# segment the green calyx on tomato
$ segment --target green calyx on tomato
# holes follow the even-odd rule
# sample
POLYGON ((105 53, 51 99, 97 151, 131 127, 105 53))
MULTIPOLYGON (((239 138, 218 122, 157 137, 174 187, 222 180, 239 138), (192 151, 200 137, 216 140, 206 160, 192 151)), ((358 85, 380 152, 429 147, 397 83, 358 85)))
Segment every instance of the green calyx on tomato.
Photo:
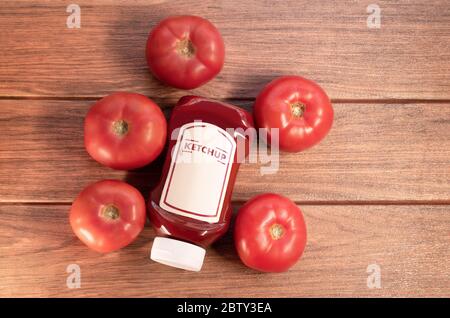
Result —
POLYGON ((306 108, 305 104, 304 104, 300 102, 295 102, 291 104, 290 105, 292 114, 295 118, 299 118, 303 116, 304 113, 306 108))
POLYGON ((118 121, 114 121, 112 127, 114 132, 117 136, 122 137, 126 135, 129 131, 129 123, 124 120, 116 120, 118 121))
POLYGON ((277 240, 281 238, 284 235, 285 229, 281 224, 276 223, 272 225, 269 230, 272 238, 275 240, 277 240))
POLYGON ((187 38, 184 39, 179 41, 178 40, 176 47, 179 54, 187 58, 190 58, 195 55, 195 51, 196 51, 194 44, 187 38))
POLYGON ((105 219, 109 221, 114 221, 120 218, 120 210, 116 206, 112 204, 107 204, 109 205, 104 206, 101 211, 101 216, 105 219))

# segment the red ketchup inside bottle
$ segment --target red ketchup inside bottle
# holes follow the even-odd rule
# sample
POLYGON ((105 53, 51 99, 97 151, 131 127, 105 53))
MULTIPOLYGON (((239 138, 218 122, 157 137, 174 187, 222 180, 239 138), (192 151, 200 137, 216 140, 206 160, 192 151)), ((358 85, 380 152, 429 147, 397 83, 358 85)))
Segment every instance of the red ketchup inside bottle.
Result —
POLYGON ((151 252, 151 259, 166 265, 199 272, 202 266, 206 247, 215 241, 227 231, 232 214, 231 197, 239 165, 248 154, 249 144, 246 130, 253 127, 252 117, 250 113, 236 106, 196 96, 186 96, 181 98, 173 110, 169 123, 169 145, 160 182, 152 191, 149 202, 149 218, 157 233, 151 252))

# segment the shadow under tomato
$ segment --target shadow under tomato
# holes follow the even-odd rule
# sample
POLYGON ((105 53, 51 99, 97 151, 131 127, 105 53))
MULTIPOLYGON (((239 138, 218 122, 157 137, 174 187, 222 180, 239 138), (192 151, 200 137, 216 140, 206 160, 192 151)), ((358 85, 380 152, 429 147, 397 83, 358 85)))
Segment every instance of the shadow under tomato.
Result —
POLYGON ((235 207, 229 228, 225 235, 213 244, 210 248, 217 252, 225 261, 231 262, 237 264, 242 264, 236 251, 234 244, 234 237, 233 239, 235 221, 237 212, 237 210, 235 207))
POLYGON ((111 79, 111 91, 123 90, 136 92, 155 97, 160 96, 165 98, 173 96, 178 96, 181 94, 177 90, 163 84, 152 75, 148 68, 145 54, 148 35, 150 31, 156 24, 171 13, 165 11, 164 6, 160 4, 136 5, 130 4, 121 6, 121 10, 117 12, 112 19, 108 35, 106 39, 108 47, 110 48, 109 57, 116 68, 118 68, 122 78, 111 79))
POLYGON ((148 250, 146 250, 146 254, 148 253, 147 257, 148 257, 153 240, 155 236, 155 234, 154 230, 147 221, 144 228, 137 238, 129 245, 123 249, 129 253, 133 253, 137 251, 141 252, 143 248, 148 248, 148 250))
MULTIPOLYGON (((140 191, 144 199, 147 206, 150 193, 153 188, 156 187, 160 180, 162 168, 165 156, 165 149, 162 154, 152 163, 142 168, 134 170, 128 171, 124 177, 123 181, 131 185, 140 191)), ((140 253, 144 247, 150 247, 154 237, 155 233, 147 217, 144 228, 137 238, 128 246, 124 248, 124 252, 127 253, 133 254, 137 252, 140 253)), ((147 253, 151 253, 149 249, 147 253)))
MULTIPOLYGON (((147 165, 141 168, 127 171, 124 180, 126 182, 138 189, 144 197, 145 200, 147 201, 151 190, 159 183, 161 176, 163 166, 168 149, 168 142, 166 142, 165 147, 161 153, 154 161, 147 165)), ((168 122, 171 113, 172 105, 163 103, 159 105, 161 107, 165 117, 168 122)))
POLYGON ((123 181, 131 185, 140 191, 146 201, 147 201, 151 190, 158 184, 160 180, 163 163, 165 155, 165 151, 155 160, 155 161, 148 165, 142 168, 134 170, 128 171, 124 177, 123 181))

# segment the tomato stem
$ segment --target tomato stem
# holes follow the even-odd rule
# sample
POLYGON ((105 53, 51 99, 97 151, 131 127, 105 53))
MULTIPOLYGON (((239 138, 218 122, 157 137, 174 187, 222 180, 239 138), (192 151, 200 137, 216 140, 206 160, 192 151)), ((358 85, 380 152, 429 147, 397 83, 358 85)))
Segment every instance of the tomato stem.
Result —
POLYGON ((104 206, 101 212, 101 216, 106 219, 110 221, 112 221, 117 220, 120 216, 120 211, 117 207, 112 204, 111 204, 104 206))
POLYGON ((285 228, 281 224, 275 223, 270 227, 269 231, 272 238, 272 239, 277 240, 281 238, 284 234, 285 232, 285 228))
POLYGON ((302 117, 306 109, 306 105, 300 102, 296 102, 291 104, 290 103, 292 115, 296 118, 298 118, 302 117))
POLYGON ((114 122, 112 127, 114 132, 117 136, 121 137, 125 136, 128 133, 129 129, 129 124, 124 120, 118 120, 114 122))
POLYGON ((178 53, 183 56, 189 58, 195 55, 195 48, 192 42, 187 38, 184 39, 177 42, 176 48, 178 53))

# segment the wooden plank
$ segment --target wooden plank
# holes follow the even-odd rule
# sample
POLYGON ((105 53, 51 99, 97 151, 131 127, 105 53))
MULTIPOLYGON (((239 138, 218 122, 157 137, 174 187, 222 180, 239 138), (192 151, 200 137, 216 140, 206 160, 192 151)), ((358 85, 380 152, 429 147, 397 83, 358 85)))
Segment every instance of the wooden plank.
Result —
POLYGON ((158 97, 179 97, 183 92, 162 86, 149 75, 144 57, 145 44, 148 32, 160 19, 173 14, 195 14, 208 18, 220 29, 227 46, 226 66, 216 80, 197 90, 197 94, 220 98, 253 98, 266 82, 281 74, 298 74, 317 80, 334 99, 450 99, 450 18, 447 0, 415 1, 376 1, 381 9, 381 29, 367 28, 367 6, 373 2, 365 0, 325 1, 290 0, 282 1, 203 1, 201 6, 193 5, 193 1, 143 1, 80 0, 76 2, 81 8, 81 29, 68 29, 66 25, 68 1, 8 1, 2 1, 0 13, 1 44, 0 51, 0 96, 88 96, 99 97, 116 90, 135 91, 158 97))
POLYGON ((309 234, 308 242, 303 258, 289 272, 277 274, 264 274, 253 271, 241 264, 232 245, 230 233, 208 250, 204 266, 200 273, 192 273, 171 268, 149 261, 149 253, 154 233, 148 225, 135 243, 120 251, 106 255, 101 255, 89 250, 72 234, 68 219, 69 206, 49 205, 0 205, 0 296, 113 296, 220 297, 349 296, 450 296, 449 266, 450 262, 449 244, 450 212, 448 206, 303 206, 309 234), (67 268, 68 264, 79 264, 81 271, 81 289, 70 289, 66 288, 67 268), (367 266, 377 264, 381 270, 381 289, 371 289, 367 287, 367 266))
MULTIPOLYGON (((272 191, 286 195, 299 202, 397 201, 410 202, 424 201, 450 203, 450 104, 335 104, 335 123, 329 135, 321 144, 305 152, 296 154, 280 153, 278 170, 275 174, 261 175, 260 168, 269 164, 248 163, 241 165, 233 198, 238 201, 243 201, 258 193, 272 191)), ((0 124, 2 132, 0 136, 0 202, 71 202, 78 192, 89 183, 106 178, 116 178, 126 180, 147 194, 151 186, 158 182, 162 159, 140 171, 127 172, 115 171, 97 164, 85 151, 83 143, 83 118, 92 101, 2 100, 0 104, 0 124)), ((249 109, 251 102, 232 101, 249 109)), ((162 102, 162 106, 169 106, 170 102, 162 102)))

